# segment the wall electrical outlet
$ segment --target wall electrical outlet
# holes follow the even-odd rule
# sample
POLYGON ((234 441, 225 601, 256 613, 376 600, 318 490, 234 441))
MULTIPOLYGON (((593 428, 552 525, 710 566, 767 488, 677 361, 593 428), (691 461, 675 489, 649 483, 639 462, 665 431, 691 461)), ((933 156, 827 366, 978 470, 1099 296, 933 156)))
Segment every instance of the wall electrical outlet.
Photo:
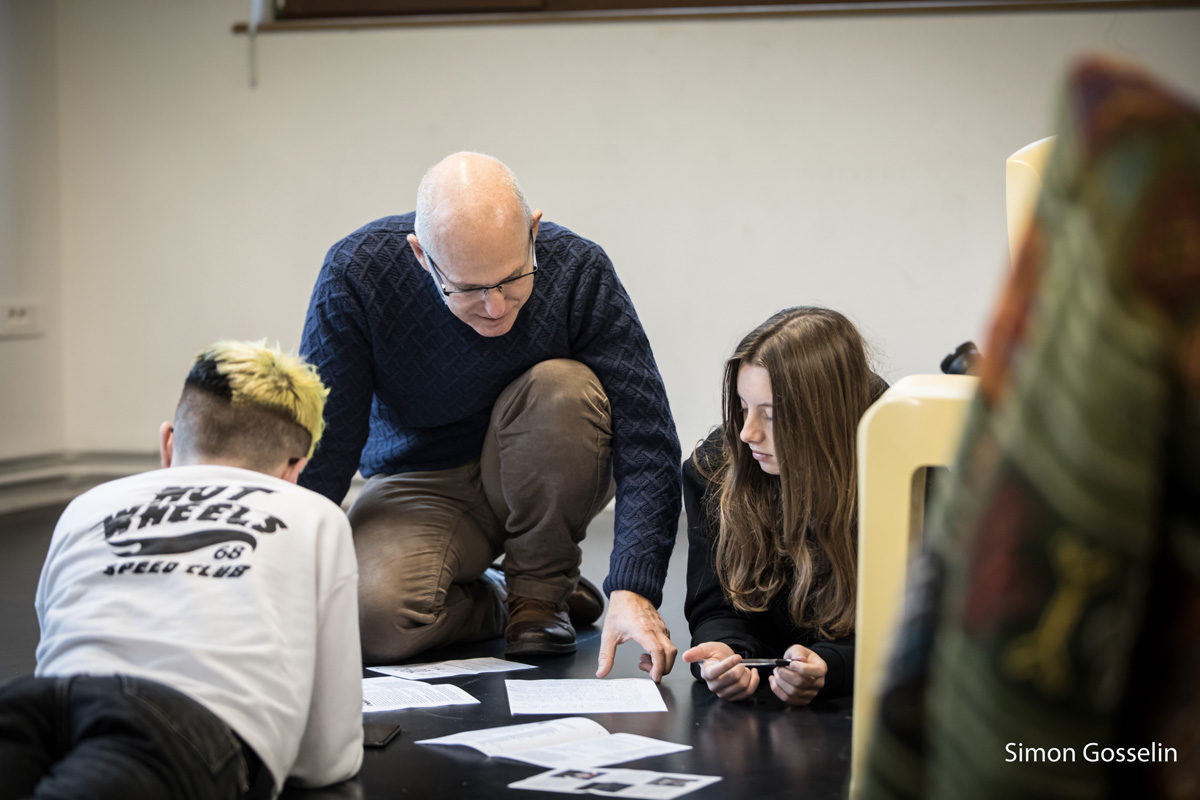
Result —
POLYGON ((16 300, 0 300, 0 338, 34 337, 43 335, 44 331, 42 319, 42 312, 40 304, 34 301, 16 300))

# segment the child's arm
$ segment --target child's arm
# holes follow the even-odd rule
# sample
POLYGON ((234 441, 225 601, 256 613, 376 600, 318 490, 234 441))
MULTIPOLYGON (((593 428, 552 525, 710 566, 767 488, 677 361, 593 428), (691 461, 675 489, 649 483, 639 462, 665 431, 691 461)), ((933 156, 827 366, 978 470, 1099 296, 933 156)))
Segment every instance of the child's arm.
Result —
MULTIPOLYGON (((715 571, 713 556, 717 527, 712 495, 715 487, 701 476, 694 463, 694 459, 689 459, 683 465, 683 493, 687 517, 688 553, 685 610, 693 645, 718 642, 728 646, 731 654, 736 652, 743 656, 764 655, 763 645, 752 632, 748 619, 729 605, 715 571)), ((693 660, 693 674, 700 680, 700 666, 693 660)))
POLYGON ((289 780, 304 786, 325 786, 347 780, 357 774, 363 757, 361 644, 359 638, 357 592, 357 570, 348 522, 341 516, 339 533, 332 547, 322 552, 323 563, 317 566, 322 575, 318 580, 317 633, 313 689, 306 727, 289 780))

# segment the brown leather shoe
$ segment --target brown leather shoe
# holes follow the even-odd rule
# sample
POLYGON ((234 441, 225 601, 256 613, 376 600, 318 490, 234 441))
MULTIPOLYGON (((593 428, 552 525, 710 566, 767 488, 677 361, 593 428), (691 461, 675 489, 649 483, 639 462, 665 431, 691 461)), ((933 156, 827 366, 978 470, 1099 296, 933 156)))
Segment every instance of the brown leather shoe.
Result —
POLYGON ((600 618, 604 609, 604 597, 601 591, 593 584, 581 575, 576 587, 566 599, 569 618, 575 627, 585 627, 593 624, 600 618))
POLYGON ((567 654, 576 652, 575 633, 565 603, 559 605, 532 598, 508 595, 508 622, 505 629, 505 655, 542 655, 567 654))

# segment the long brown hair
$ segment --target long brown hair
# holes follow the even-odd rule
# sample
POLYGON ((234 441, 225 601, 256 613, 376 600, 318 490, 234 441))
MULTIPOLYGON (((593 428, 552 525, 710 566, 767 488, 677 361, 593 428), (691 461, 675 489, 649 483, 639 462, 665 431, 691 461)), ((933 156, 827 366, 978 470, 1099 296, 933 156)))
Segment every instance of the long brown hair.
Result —
POLYGON ((734 608, 749 612, 763 611, 790 582, 788 613, 798 627, 815 630, 821 638, 838 638, 853 630, 856 586, 856 517, 857 485, 855 449, 857 423, 877 393, 879 380, 869 368, 863 339, 853 324, 840 313, 820 307, 797 307, 778 312, 744 338, 725 366, 723 401, 724 438, 722 459, 715 476, 718 481, 719 529, 714 562, 721 583, 734 608), (774 447, 780 475, 765 474, 738 437, 745 421, 737 389, 738 372, 743 364, 765 367, 772 387, 774 447))

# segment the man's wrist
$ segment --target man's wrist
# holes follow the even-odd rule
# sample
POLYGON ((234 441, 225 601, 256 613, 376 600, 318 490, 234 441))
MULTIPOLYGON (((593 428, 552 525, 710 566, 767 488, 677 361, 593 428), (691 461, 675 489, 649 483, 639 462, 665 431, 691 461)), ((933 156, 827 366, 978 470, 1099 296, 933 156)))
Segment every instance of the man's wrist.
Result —
POLYGON ((611 597, 615 591, 627 591, 640 596, 656 608, 660 605, 662 586, 665 580, 665 567, 647 563, 643 560, 631 559, 624 559, 610 565, 610 572, 604 582, 604 592, 611 597))

